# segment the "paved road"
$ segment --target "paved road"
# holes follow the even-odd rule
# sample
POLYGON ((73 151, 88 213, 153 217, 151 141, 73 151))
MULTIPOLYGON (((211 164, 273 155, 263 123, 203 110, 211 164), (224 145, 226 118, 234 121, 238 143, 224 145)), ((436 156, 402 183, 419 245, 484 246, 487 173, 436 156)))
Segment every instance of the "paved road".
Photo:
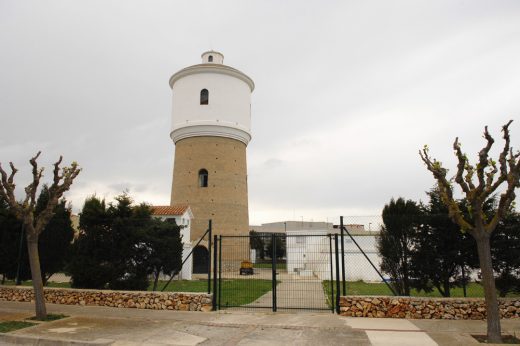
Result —
MULTIPOLYGON (((239 345, 243 346, 264 345, 345 345, 345 340, 350 340, 356 345, 371 345, 367 336, 362 330, 355 330, 347 325, 343 320, 332 314, 301 314, 226 312, 209 313, 191 312, 163 311, 58 305, 48 304, 48 312, 63 313, 72 317, 56 321, 45 323, 11 333, 11 341, 19 343, 23 337, 28 342, 53 345, 85 345, 89 344, 108 345, 217 345, 239 345)), ((28 317, 33 315, 33 306, 29 303, 0 302, 0 315, 5 319, 28 317)), ((0 338, 0 343, 7 340, 0 338)))
MULTIPOLYGON (((59 345, 183 345, 187 346, 202 345, 278 346, 283 345, 371 345, 379 346, 406 345, 432 346, 437 345, 480 345, 470 334, 485 334, 485 321, 409 320, 399 319, 351 318, 341 317, 333 314, 220 312, 209 313, 191 312, 163 311, 58 305, 48 304, 48 312, 61 313, 71 316, 61 320, 49 322, 7 334, 0 334, 0 344, 59 345)), ((32 303, 0 302, 0 320, 22 319, 34 315, 32 303)), ((505 333, 520 335, 520 320, 502 320, 502 326, 505 333)))

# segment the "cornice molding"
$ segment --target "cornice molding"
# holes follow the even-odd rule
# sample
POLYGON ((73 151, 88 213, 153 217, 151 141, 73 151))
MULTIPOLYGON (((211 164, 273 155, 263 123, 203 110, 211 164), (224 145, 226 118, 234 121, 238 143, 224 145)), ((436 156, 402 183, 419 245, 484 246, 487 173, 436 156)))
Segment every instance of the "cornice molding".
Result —
POLYGON ((247 146, 251 139, 251 135, 247 132, 243 130, 238 128, 219 125, 191 125, 174 129, 170 134, 170 136, 174 143, 177 143, 179 140, 192 137, 210 136, 219 137, 224 137, 234 139, 243 142, 247 146))
POLYGON ((208 73, 212 73, 223 74, 231 76, 240 79, 250 86, 251 92, 255 89, 255 85, 252 79, 242 72, 226 65, 214 64, 199 64, 187 67, 179 71, 170 77, 169 82, 170 87, 173 88, 174 83, 178 80, 182 78, 193 74, 208 73))

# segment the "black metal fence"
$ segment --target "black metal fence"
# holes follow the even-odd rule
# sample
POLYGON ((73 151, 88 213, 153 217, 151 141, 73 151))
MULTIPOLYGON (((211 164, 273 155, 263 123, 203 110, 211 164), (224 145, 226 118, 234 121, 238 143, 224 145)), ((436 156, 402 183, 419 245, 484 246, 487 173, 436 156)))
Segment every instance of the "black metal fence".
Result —
POLYGON ((458 229, 445 231, 454 233, 454 241, 447 240, 443 241, 436 238, 435 243, 440 249, 436 248, 426 240, 422 239, 422 246, 419 238, 425 235, 417 233, 410 237, 407 251, 409 256, 406 260, 399 255, 399 246, 387 252, 387 256, 395 259, 384 264, 381 246, 381 230, 384 225, 381 216, 360 216, 358 217, 340 217, 340 223, 335 231, 340 233, 341 256, 344 264, 341 269, 341 290, 347 295, 402 295, 440 297, 447 293, 444 286, 449 287, 447 291, 451 297, 483 297, 483 290, 480 280, 475 242, 468 234, 463 235, 466 239, 459 239, 462 234, 458 229), (406 274, 409 286, 407 295, 403 291, 403 278, 397 267, 399 261, 406 262, 409 270, 406 274), (423 258, 422 251, 418 251, 420 246, 426 247, 427 259, 423 258), (439 285, 442 275, 449 276, 449 281, 439 285), (394 269, 392 263, 396 263, 394 269), (433 263, 424 263, 429 261, 433 263))
MULTIPOLYGON (((213 235, 211 220, 204 235, 196 241, 186 245, 183 255, 183 269, 190 273, 189 278, 199 279, 189 281, 177 272, 170 276, 162 276, 159 290, 180 290, 213 292, 214 309, 238 308, 242 309, 292 310, 335 311, 340 295, 404 295, 399 289, 400 282, 384 265, 379 247, 383 223, 381 216, 364 216, 360 217, 341 217, 337 225, 328 224, 322 229, 305 229, 303 222, 300 230, 282 228, 279 233, 259 233, 241 236, 213 235), (172 280, 181 280, 172 285, 172 280)), ((451 297, 483 297, 483 289, 479 282, 479 271, 474 258, 463 251, 457 255, 460 259, 448 284, 451 297)), ((441 290, 431 282, 426 282, 427 290, 412 287, 408 294, 412 296, 441 296, 441 290)), ((56 274, 48 281, 64 283, 70 278, 62 274, 56 274)), ((412 274, 409 281, 424 280, 424 276, 412 274)), ((467 244, 474 244, 472 238, 467 244)))
POLYGON ((258 234, 247 236, 214 236, 213 261, 213 277, 214 309, 239 308, 249 310, 261 309, 273 311, 288 310, 308 310, 339 311, 339 297, 363 286, 369 295, 394 295, 392 288, 378 269, 379 263, 365 253, 361 245, 366 245, 363 241, 355 238, 346 228, 341 227, 329 233, 327 230, 290 232, 286 234, 258 234), (348 281, 359 274, 370 280, 363 280, 348 281), (349 268, 354 264, 358 265, 362 264, 362 268, 349 268))
MULTIPOLYGON (((215 236, 213 242, 214 246, 213 275, 214 309, 234 308, 247 309, 268 309, 273 311, 297 309, 304 310, 327 310, 334 311, 339 309, 339 297, 345 295, 376 295, 387 296, 402 295, 402 281, 386 268, 380 250, 382 220, 380 216, 369 217, 347 218, 340 217, 339 225, 325 229, 290 231, 272 234, 254 233, 248 236, 215 236)), ((479 281, 478 270, 473 268, 467 263, 456 263, 454 270, 459 271, 455 279, 449 282, 451 296, 460 297, 483 297, 483 291, 479 281)), ((432 282, 426 282, 423 277, 414 277, 412 272, 408 281, 412 284, 407 295, 441 297, 443 292, 432 282), (423 280, 423 288, 418 287, 418 280, 423 280)))
POLYGON ((326 294, 325 283, 332 288, 333 276, 332 258, 339 249, 331 247, 331 234, 303 234, 297 235, 272 234, 268 235, 240 236, 221 236, 215 237, 215 249, 218 253, 218 260, 215 273, 216 292, 215 308, 268 309, 273 311, 286 310, 332 310, 334 306, 334 299, 326 294), (258 254, 252 248, 261 243, 264 251, 258 254))

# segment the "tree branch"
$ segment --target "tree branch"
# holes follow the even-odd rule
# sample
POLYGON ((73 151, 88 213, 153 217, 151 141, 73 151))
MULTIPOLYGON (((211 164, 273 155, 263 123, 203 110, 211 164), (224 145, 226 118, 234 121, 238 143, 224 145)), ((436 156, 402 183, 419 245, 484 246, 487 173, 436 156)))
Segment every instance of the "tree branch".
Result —
POLYGON ((18 204, 14 195, 15 186, 17 186, 13 183, 14 177, 18 170, 14 166, 12 162, 10 162, 11 173, 9 177, 0 164, 0 173, 1 177, 0 184, 0 193, 4 199, 8 202, 9 206, 13 209, 14 212, 17 217, 22 218, 22 207, 18 204))
POLYGON ((467 168, 468 162, 466 155, 463 154, 461 150, 460 144, 457 137, 453 145, 454 150, 458 160, 457 171, 455 178, 455 181, 460 185, 462 189, 466 194, 470 194, 470 188, 473 189, 474 187, 472 181, 473 169, 469 166, 468 173, 466 176, 466 182, 463 177, 464 171, 467 168))
POLYGON ((513 156, 512 153, 512 148, 510 148, 510 142, 509 127, 513 120, 510 120, 509 122, 502 127, 503 137, 505 144, 504 142, 504 147, 499 157, 499 161, 501 165, 501 174, 507 175, 507 170, 506 161, 508 153, 511 152, 511 156, 513 156))
MULTIPOLYGON (((509 127, 513 120, 510 120, 507 124, 502 127, 503 137, 504 141, 505 141, 503 149, 499 156, 499 160, 500 174, 495 182, 493 184, 492 179, 488 179, 483 195, 484 200, 488 198, 501 184, 507 180, 508 170, 508 162, 511 158, 515 157, 514 160, 518 159, 518 155, 514 156, 510 147, 510 142, 509 127), (510 154, 509 160, 508 159, 508 154, 510 154)), ((497 174, 497 169, 494 165, 494 169, 491 173, 497 174)))
POLYGON ((464 219, 463 215, 458 205, 453 196, 452 186, 446 177, 448 171, 443 167, 439 161, 431 159, 428 152, 428 148, 425 146, 422 151, 418 151, 421 158, 426 165, 428 170, 433 174, 438 184, 441 197, 444 203, 448 207, 449 215, 453 221, 459 225, 463 229, 461 230, 472 232, 474 227, 468 221, 464 219))
POLYGON ((488 131, 488 127, 485 125, 484 137, 487 142, 485 147, 480 150, 479 155, 479 162, 477 165, 476 170, 479 183, 475 191, 476 196, 474 196, 475 198, 480 197, 479 195, 483 192, 486 186, 485 175, 485 168, 488 166, 489 162, 488 158, 489 152, 494 142, 494 140, 488 131))
POLYGON ((43 172, 43 168, 38 169, 38 166, 36 160, 40 156, 41 152, 40 150, 34 157, 29 160, 30 164, 31 164, 32 168, 33 181, 25 188, 26 195, 25 199, 23 203, 23 209, 29 208, 33 210, 36 203, 36 194, 43 172))
POLYGON ((52 217, 54 209, 62 196, 70 187, 75 179, 81 171, 76 162, 73 162, 70 167, 63 167, 60 175, 59 165, 62 161, 61 155, 59 159, 54 165, 53 178, 53 183, 49 188, 49 199, 46 207, 39 215, 34 228, 36 233, 40 234, 45 226, 52 217))
POLYGON ((55 185, 57 185, 58 184, 62 177, 62 176, 59 175, 59 165, 60 165, 62 161, 62 157, 61 154, 57 162, 55 164, 54 162, 53 180, 55 185))

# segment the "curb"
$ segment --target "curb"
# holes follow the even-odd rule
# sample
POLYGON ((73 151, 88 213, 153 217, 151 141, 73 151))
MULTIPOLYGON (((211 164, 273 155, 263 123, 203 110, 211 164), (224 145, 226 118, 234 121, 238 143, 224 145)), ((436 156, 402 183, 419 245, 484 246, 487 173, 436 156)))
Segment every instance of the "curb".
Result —
POLYGON ((71 346, 106 345, 110 345, 114 343, 114 340, 110 339, 99 339, 92 341, 69 340, 63 339, 59 339, 21 335, 14 334, 0 333, 0 342, 8 343, 15 345, 26 345, 49 346, 71 346))

